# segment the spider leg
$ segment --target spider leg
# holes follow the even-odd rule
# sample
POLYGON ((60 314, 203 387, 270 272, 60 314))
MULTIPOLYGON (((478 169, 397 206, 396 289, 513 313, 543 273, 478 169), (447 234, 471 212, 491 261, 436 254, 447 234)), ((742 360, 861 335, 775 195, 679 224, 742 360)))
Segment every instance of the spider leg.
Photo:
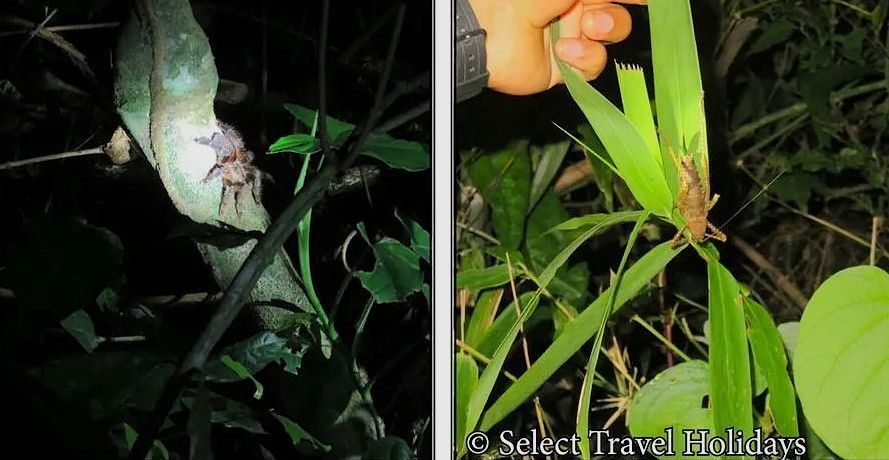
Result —
POLYGON ((228 213, 229 207, 230 202, 234 200, 236 205, 237 201, 236 196, 236 191, 232 187, 224 186, 223 185, 222 196, 220 200, 219 211, 220 216, 224 216, 228 213))
POLYGON ((263 177, 263 173, 257 173, 253 175, 253 177, 250 186, 254 200, 257 205, 261 204, 262 189, 263 185, 262 181, 263 177))
POLYGON ((205 183, 210 181, 222 175, 222 168, 217 164, 210 169, 205 177, 200 181, 205 183))

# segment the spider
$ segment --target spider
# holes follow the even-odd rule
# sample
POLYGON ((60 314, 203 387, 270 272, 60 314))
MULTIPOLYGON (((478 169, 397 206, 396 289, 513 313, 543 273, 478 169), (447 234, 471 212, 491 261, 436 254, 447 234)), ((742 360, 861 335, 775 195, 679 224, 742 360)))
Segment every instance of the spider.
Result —
POLYGON ((225 216, 231 203, 233 202, 236 214, 240 218, 243 211, 243 195, 248 188, 256 203, 260 203, 263 173, 252 164, 254 153, 246 149, 242 136, 234 127, 218 120, 219 131, 214 133, 211 138, 202 137, 195 140, 200 143, 212 147, 216 154, 216 163, 208 172, 202 182, 207 182, 221 176, 223 185, 219 208, 219 215, 225 216))

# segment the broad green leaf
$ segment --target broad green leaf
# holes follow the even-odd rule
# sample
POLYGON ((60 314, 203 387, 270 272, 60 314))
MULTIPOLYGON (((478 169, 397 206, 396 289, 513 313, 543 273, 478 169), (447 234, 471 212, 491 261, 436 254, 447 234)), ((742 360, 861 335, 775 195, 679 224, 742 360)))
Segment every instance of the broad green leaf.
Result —
POLYGON ((61 325, 87 352, 92 352, 98 345, 100 341, 95 332, 93 323, 89 315, 84 310, 80 309, 75 311, 60 321, 61 325))
POLYGON ((889 275, 880 268, 869 266, 858 266, 837 272, 823 283, 812 296, 802 315, 793 363, 796 388, 806 417, 814 430, 830 449, 843 458, 889 458, 889 399, 885 395, 889 374, 889 275))
MULTIPOLYGON (((326 122, 326 126, 328 133, 328 138, 334 147, 340 146, 345 140, 348 135, 355 127, 354 125, 337 119, 327 115, 326 122)), ((315 122, 318 117, 318 111, 297 104, 285 103, 283 105, 286 110, 306 127, 310 129, 315 128, 315 122)))
MULTIPOLYGON (((428 150, 419 143, 396 139, 388 135, 372 134, 368 138, 360 155, 372 157, 382 161, 390 167, 412 171, 427 169, 430 164, 430 156, 428 150)), ((335 147, 341 146, 351 132, 355 129, 355 125, 328 116, 325 121, 331 145, 335 147)), ((317 116, 317 111, 295 104, 284 104, 285 109, 308 128, 314 128, 317 116)))
POLYGON ((482 292, 475 303, 465 335, 464 342, 474 348, 478 348, 479 344, 485 336, 492 325, 496 315, 496 311, 500 303, 503 296, 503 289, 495 289, 482 292))
POLYGON ((240 375, 220 358, 227 356, 233 361, 243 366, 248 375, 253 375, 272 362, 287 361, 286 355, 296 354, 300 356, 304 353, 304 349, 294 353, 283 338, 271 332, 266 331, 247 339, 224 348, 219 352, 218 357, 208 361, 203 370, 209 381, 229 382, 241 380, 247 377, 240 375))
POLYGON ((375 134, 370 136, 363 147, 361 154, 381 161, 390 167, 413 172, 428 169, 431 161, 428 149, 419 143, 392 138, 391 136, 375 134))
POLYGON ((603 310, 599 322, 599 326, 589 358, 586 373, 584 377, 577 414, 577 421, 576 432, 580 440, 581 458, 590 459, 589 439, 588 435, 590 404, 593 383, 596 373, 596 369, 606 325, 614 306, 616 293, 619 290, 627 260, 637 238, 642 226, 649 216, 649 212, 645 212, 638 217, 634 227, 631 232, 612 285, 606 306, 603 310))
MULTIPOLYGON (((532 394, 588 341, 598 329, 602 314, 610 294, 610 288, 605 291, 572 321, 564 326, 561 333, 529 369, 494 402, 485 414, 480 429, 487 430, 513 411, 529 398, 532 394)), ((669 243, 663 243, 653 248, 628 269, 617 292, 614 307, 615 311, 631 299, 643 288, 649 284, 650 280, 672 260, 681 250, 672 249, 669 243)))
POLYGON ((428 231, 424 229, 421 225, 409 218, 402 216, 396 211, 395 215, 398 220, 402 222, 410 237, 411 247, 418 255, 428 262, 430 261, 430 235, 428 231))
MULTIPOLYGON (((111 428, 111 435, 115 442, 125 453, 129 453, 139 433, 128 423, 122 423, 111 428)), ((155 440, 149 453, 145 460, 170 460, 169 452, 163 443, 159 440, 155 440)))
POLYGON ((463 353, 457 353, 455 361, 456 373, 456 380, 455 393, 456 397, 455 414, 456 422, 455 429, 456 443, 458 452, 463 450, 465 446, 465 438, 468 433, 466 424, 467 420, 467 412, 469 401, 478 383, 479 375, 479 370, 477 365, 473 358, 463 353))
POLYGON ((635 66, 617 65, 617 72, 624 113, 642 137, 647 147, 647 151, 658 163, 662 167, 662 161, 657 134, 651 109, 651 104, 642 68, 635 66))
POLYGON ((419 265, 420 256, 415 252, 400 242, 388 237, 386 237, 374 244, 374 252, 377 257, 373 272, 356 271, 356 275, 364 286, 374 297, 377 303, 387 303, 403 301, 409 294, 420 291, 423 283, 423 275, 419 265))
MULTIPOLYGON (((509 282, 509 267, 505 264, 501 264, 481 269, 462 270, 456 274, 456 287, 474 290, 484 289, 499 286, 509 282)), ((514 268, 514 275, 518 274, 514 268)))
POLYGON ((787 352, 788 359, 792 362, 798 339, 799 323, 800 322, 795 321, 791 322, 783 323, 777 326, 778 331, 781 336, 782 341, 787 352))
POLYGON ((767 382, 769 390, 769 397, 768 402, 778 431, 782 436, 795 437, 799 435, 796 408, 796 395, 791 381, 787 371, 787 361, 781 337, 771 317, 763 306, 749 298, 744 299, 744 310, 748 325, 747 334, 755 360, 767 382))
POLYGON ((294 446, 299 446, 304 443, 310 446, 314 449, 324 452, 329 452, 331 447, 322 443, 308 433, 298 424, 285 416, 273 413, 272 416, 276 418, 279 421, 290 438, 294 446))
POLYGON ((551 182, 558 172, 570 146, 570 142, 564 141, 558 143, 546 145, 541 150, 541 156, 534 172, 531 189, 529 207, 528 211, 534 208, 539 200, 550 187, 551 182))
POLYGON ((210 416, 212 423, 216 424, 220 424, 228 428, 238 428, 256 434, 267 434, 250 407, 244 404, 212 392, 208 392, 209 399, 212 409, 210 416))
MULTIPOLYGON (((522 312, 521 316, 516 318, 509 330, 494 352, 490 363, 481 374, 476 388, 467 404, 466 433, 470 432, 478 425, 480 417, 484 408, 487 403, 494 385, 501 372, 505 360, 522 326, 535 310, 539 301, 539 289, 530 299, 528 303, 521 306, 522 312)), ((487 429, 482 421, 483 429, 487 429)), ((463 451, 457 454, 462 455, 463 451)))
MULTIPOLYGON (((706 140, 704 152, 698 152, 697 139, 704 124, 702 102, 703 93, 699 63, 689 0, 651 0, 648 5, 652 52, 656 107, 658 126, 676 151, 694 152, 696 165, 702 165, 700 154, 706 154, 706 140)), ((662 163, 669 187, 675 197, 678 187, 675 166, 666 146, 662 145, 662 163)))
MULTIPOLYGON (((685 449, 685 438, 681 430, 712 430, 712 419, 711 412, 706 403, 709 392, 709 371, 707 363, 699 360, 693 360, 668 368, 660 373, 642 387, 635 395, 627 413, 626 423, 633 437, 663 437, 666 429, 672 428, 673 446, 677 455, 661 458, 708 458, 695 456, 681 456, 685 449)), ((695 445, 694 452, 700 452, 695 445)))
POLYGON ((473 184, 493 211, 491 217, 495 235, 503 246, 509 249, 518 249, 523 239, 525 218, 529 205, 531 178, 530 160, 527 141, 518 141, 501 151, 482 154, 467 167, 473 184))
POLYGON ((319 152, 321 147, 318 139, 313 136, 306 134, 292 134, 281 137, 268 148, 268 153, 290 152, 307 155, 319 152))
POLYGON ((751 373, 744 315, 739 286, 730 272, 717 261, 711 261, 707 263, 709 296, 710 336, 709 358, 710 364, 710 400, 713 411, 713 426, 716 433, 722 434, 729 428, 740 430, 747 436, 751 436, 753 427, 751 373))

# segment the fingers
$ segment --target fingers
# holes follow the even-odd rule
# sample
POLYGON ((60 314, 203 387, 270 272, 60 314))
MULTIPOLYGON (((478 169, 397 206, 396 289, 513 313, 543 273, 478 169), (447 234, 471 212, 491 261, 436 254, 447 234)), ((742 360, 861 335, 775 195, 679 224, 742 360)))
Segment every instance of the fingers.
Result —
POLYGON ((529 21, 536 27, 542 27, 564 14, 578 3, 578 0, 532 0, 530 5, 529 14, 529 21))
POLYGON ((622 6, 611 3, 598 3, 594 4, 585 4, 583 13, 581 19, 581 29, 584 36, 590 39, 600 41, 612 43, 622 41, 630 34, 632 27, 631 18, 629 12, 622 6))
POLYGON ((597 77, 603 70, 607 61, 607 54, 604 46, 599 42, 593 40, 573 38, 561 38, 557 44, 556 49, 557 56, 566 63, 579 70, 586 80, 591 80, 597 77))

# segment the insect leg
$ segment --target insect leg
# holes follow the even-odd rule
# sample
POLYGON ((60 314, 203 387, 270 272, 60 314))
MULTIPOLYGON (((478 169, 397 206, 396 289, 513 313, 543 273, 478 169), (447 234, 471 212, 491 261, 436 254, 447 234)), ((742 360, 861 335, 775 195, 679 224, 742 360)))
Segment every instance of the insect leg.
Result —
POLYGON ((714 207, 720 197, 720 195, 718 194, 714 194, 707 205, 706 210, 708 211, 714 207))
POLYGON ((722 242, 727 242, 727 236, 720 230, 716 226, 709 222, 707 224, 708 229, 712 231, 712 234, 707 234, 704 236, 715 239, 722 242))

